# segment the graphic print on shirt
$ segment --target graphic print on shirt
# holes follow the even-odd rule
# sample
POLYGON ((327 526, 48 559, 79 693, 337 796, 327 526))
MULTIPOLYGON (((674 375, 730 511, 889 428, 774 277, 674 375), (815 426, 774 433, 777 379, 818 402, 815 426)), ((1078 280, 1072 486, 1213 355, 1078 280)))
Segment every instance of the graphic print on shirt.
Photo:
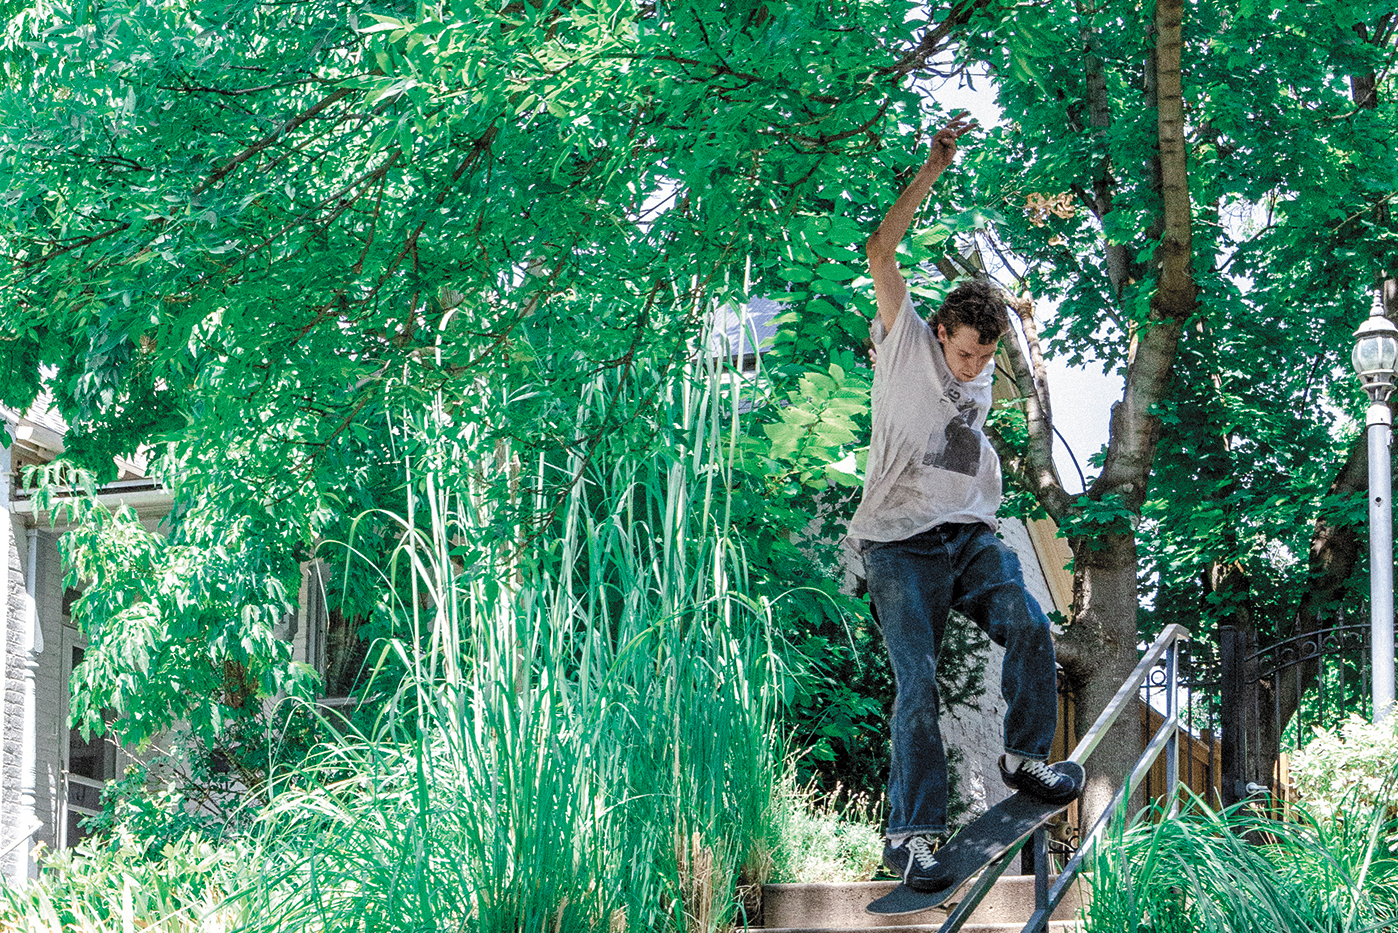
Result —
POLYGON ((945 396, 957 406, 958 414, 951 419, 942 432, 933 431, 929 436, 921 464, 968 476, 976 476, 980 467, 982 434, 973 425, 976 419, 977 409, 975 402, 954 386, 946 386, 945 396))

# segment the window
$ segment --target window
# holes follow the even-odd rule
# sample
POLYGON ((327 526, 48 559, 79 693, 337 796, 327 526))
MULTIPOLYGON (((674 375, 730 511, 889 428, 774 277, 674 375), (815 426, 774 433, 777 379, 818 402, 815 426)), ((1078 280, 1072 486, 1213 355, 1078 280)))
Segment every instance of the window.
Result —
MULTIPOLYGON (((69 728, 63 770, 63 836, 60 842, 60 847, 70 847, 89 835, 81 824, 86 817, 101 813, 101 793, 107 782, 115 778, 118 751, 109 733, 93 733, 89 739, 84 739, 81 729, 69 728)), ((81 663, 85 650, 80 646, 72 645, 69 652, 70 664, 68 674, 81 663)))
MULTIPOLYGON (((62 750, 62 781, 58 843, 60 848, 71 847, 89 835, 81 825, 84 819, 101 813, 101 793, 107 782, 115 778, 119 751, 109 732, 94 735, 85 740, 80 729, 69 728, 62 750)), ((64 594, 62 603, 63 635, 62 707, 63 721, 66 725, 70 709, 69 687, 72 673, 81 663, 84 655, 83 637, 71 624, 70 607, 81 591, 70 587, 64 594)))

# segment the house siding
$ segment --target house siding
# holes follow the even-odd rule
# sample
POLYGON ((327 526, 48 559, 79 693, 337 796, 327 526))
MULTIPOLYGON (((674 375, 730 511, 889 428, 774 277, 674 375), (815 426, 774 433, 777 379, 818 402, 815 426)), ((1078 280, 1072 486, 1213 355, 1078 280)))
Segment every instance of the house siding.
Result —
MULTIPOLYGON (((10 848, 27 825, 21 814, 20 785, 21 754, 24 741, 23 692, 21 673, 24 660, 24 622, 28 600, 25 584, 21 543, 26 539, 23 527, 7 509, 0 518, 0 546, 3 550, 0 571, 3 575, 3 601, 0 605, 0 631, 3 635, 3 656, 0 660, 0 806, 0 849, 10 849, 0 859, 0 873, 11 878, 25 874, 26 847, 22 842, 10 848)), ((2 474, 6 503, 8 499, 9 451, 4 451, 2 474)))
POLYGON ((0 531, 0 546, 4 546, 4 654, 3 658, 4 702, 0 709, 0 731, 5 741, 0 753, 0 871, 10 878, 31 877, 37 873, 32 853, 34 842, 52 840, 51 807, 47 785, 41 776, 49 771, 43 756, 43 735, 34 727, 41 709, 47 706, 56 688, 46 670, 38 605, 44 598, 37 570, 32 574, 42 536, 11 508, 13 475, 12 445, 0 459, 0 492, 7 507, 0 531), (40 820, 44 824, 35 832, 34 827, 40 820))

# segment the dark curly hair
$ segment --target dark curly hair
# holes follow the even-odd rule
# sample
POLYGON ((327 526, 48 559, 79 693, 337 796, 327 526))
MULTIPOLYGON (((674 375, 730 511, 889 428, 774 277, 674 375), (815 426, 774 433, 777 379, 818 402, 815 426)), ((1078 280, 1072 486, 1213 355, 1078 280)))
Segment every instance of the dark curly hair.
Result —
POLYGON ((939 325, 945 325, 949 335, 954 333, 957 327, 968 326, 976 329, 981 343, 993 343, 1010 330, 1010 325, 1005 297, 999 288, 984 280, 976 279, 957 286, 946 298, 929 320, 934 329, 939 325))

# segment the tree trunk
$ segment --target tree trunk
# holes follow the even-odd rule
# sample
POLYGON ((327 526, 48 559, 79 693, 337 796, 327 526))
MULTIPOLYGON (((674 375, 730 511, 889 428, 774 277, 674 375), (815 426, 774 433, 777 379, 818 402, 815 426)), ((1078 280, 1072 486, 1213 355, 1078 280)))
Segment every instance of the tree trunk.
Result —
MULTIPOLYGON (((1073 620, 1059 640, 1059 656, 1075 700, 1077 735, 1084 735, 1135 667, 1137 659, 1138 558, 1134 532, 1070 540, 1074 556, 1073 620)), ((1129 706, 1090 758, 1081 811, 1081 827, 1085 832, 1107 807, 1141 752, 1139 712, 1129 706)))
MULTIPOLYGON (((1127 370, 1123 400, 1113 407, 1110 438, 1103 470, 1088 495, 1099 503, 1114 498, 1135 516, 1144 502, 1159 433, 1159 421, 1152 411, 1167 392, 1184 322, 1195 312, 1197 289, 1193 274, 1192 221, 1185 148, 1181 69, 1183 0, 1159 0, 1155 10, 1158 165, 1163 236, 1155 254, 1159 278, 1149 320, 1138 330, 1135 350, 1127 370)), ((1137 663, 1138 555, 1134 528, 1112 524, 1097 535, 1072 541, 1074 556, 1074 618, 1063 638, 1065 667, 1075 692, 1080 729, 1093 723, 1137 663)), ((1124 714, 1095 753, 1082 808, 1082 825, 1090 827, 1124 781, 1141 751, 1139 723, 1133 711, 1124 714)))
MULTIPOLYGON (((1073 614, 1058 640, 1058 657, 1076 701, 1076 724, 1080 733, 1091 726, 1138 663, 1138 557, 1135 521, 1145 500, 1160 429, 1155 409, 1167 393, 1184 323, 1196 312, 1197 289, 1193 273, 1192 222, 1185 147, 1181 72, 1183 0, 1160 0, 1156 9, 1151 90, 1157 101, 1157 149, 1154 181, 1159 187, 1161 212, 1151 227, 1161 238, 1154 255, 1157 284, 1148 319, 1135 327, 1122 400, 1113 407, 1103 471, 1084 496, 1070 496, 1063 488, 1052 463, 1053 429, 1046 389, 1015 340, 1004 344, 1024 407, 1028 443, 1006 454, 1004 461, 1066 532, 1074 555, 1073 614)), ((1088 780, 1081 811, 1081 826, 1090 828, 1116 794, 1142 750, 1138 709, 1128 709, 1087 762, 1088 780)), ((1109 160, 1093 165, 1093 192, 1085 197, 1099 216, 1110 209, 1112 181, 1109 160)), ((1110 120, 1096 75, 1088 75, 1089 121, 1095 131, 1110 120)), ((1130 256, 1108 256, 1115 288, 1131 270, 1130 256)), ((1090 42, 1085 50, 1090 71, 1101 65, 1090 42)))

